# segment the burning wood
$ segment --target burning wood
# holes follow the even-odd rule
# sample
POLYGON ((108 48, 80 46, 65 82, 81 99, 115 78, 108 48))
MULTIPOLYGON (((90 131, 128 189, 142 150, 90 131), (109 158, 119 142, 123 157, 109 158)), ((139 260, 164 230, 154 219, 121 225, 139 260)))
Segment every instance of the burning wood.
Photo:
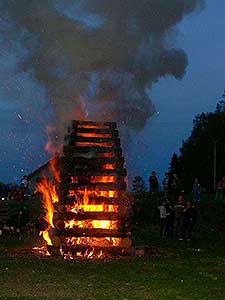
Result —
POLYGON ((124 229, 129 205, 125 195, 126 187, 125 178, 126 172, 123 159, 115 123, 110 123, 74 121, 69 137, 69 143, 64 146, 64 155, 60 158, 60 176, 56 167, 59 163, 55 160, 51 160, 50 167, 54 175, 55 181, 57 185, 58 195, 56 192, 56 185, 50 183, 45 179, 39 183, 37 189, 43 196, 43 205, 46 210, 46 220, 50 226, 42 234, 48 245, 49 252, 52 254, 60 253, 65 257, 80 256, 93 257, 96 253, 96 248, 103 256, 105 247, 113 248, 125 249, 130 242, 129 233, 124 229))

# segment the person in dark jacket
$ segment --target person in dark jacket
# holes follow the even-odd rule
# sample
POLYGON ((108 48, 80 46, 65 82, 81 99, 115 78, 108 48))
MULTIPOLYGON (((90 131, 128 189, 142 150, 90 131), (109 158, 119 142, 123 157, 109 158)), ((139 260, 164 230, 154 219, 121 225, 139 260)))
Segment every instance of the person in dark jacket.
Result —
POLYGON ((195 207, 193 206, 191 201, 188 201, 183 211, 183 219, 182 230, 180 240, 186 239, 188 242, 191 238, 193 227, 196 222, 196 216, 197 216, 195 207))
POLYGON ((154 171, 153 170, 149 178, 149 183, 150 193, 154 193, 158 192, 159 186, 159 184, 156 172, 154 171))
POLYGON ((166 235, 168 238, 172 238, 174 233, 174 226, 175 216, 175 212, 174 207, 171 201, 167 198, 166 201, 166 212, 167 216, 166 221, 166 235))
POLYGON ((173 201, 176 202, 178 200, 178 196, 180 192, 180 181, 177 175, 178 174, 174 174, 172 175, 171 184, 171 193, 173 197, 173 201))

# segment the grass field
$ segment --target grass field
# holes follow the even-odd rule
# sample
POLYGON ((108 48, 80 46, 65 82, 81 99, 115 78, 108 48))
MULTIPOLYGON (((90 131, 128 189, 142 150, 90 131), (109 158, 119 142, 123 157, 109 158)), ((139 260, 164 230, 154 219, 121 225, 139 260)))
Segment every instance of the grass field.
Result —
MULTIPOLYGON (((225 248, 224 225, 224 206, 212 207, 207 204, 199 216, 198 221, 194 229, 193 238, 189 244, 175 240, 161 240, 159 236, 159 229, 157 224, 135 224, 132 229, 133 240, 136 245, 150 245, 154 247, 156 254, 140 258, 134 257, 110 260, 82 261, 64 261, 63 259, 54 257, 42 258, 30 255, 18 254, 18 250, 24 247, 29 248, 31 240, 19 242, 18 238, 0 237, 0 300, 6 299, 17 300, 46 300, 50 299, 75 300, 148 300, 225 300, 225 248)), ((146 209, 143 211, 151 211, 146 209)))
POLYGON ((185 248, 180 249, 176 248, 162 248, 159 255, 140 258, 133 258, 117 260, 100 261, 63 261, 62 259, 50 258, 38 258, 30 255, 24 256, 10 256, 2 253, 0 257, 0 299, 12 299, 19 300, 26 299, 30 300, 37 299, 79 299, 90 300, 133 299, 137 300, 142 299, 175 300, 181 299, 186 300, 225 300, 225 259, 223 253, 214 251, 185 248))

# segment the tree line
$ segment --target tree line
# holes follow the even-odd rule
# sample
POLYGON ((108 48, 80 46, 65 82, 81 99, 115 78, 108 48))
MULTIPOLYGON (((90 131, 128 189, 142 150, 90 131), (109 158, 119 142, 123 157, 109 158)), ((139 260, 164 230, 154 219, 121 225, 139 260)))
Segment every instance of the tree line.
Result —
POLYGON ((194 178, 198 178, 202 186, 208 191, 214 191, 216 184, 221 178, 225 176, 225 92, 223 98, 217 105, 214 112, 202 113, 196 116, 193 122, 193 128, 191 134, 183 143, 179 154, 174 153, 171 159, 170 166, 170 172, 177 174, 185 191, 191 191, 194 178))

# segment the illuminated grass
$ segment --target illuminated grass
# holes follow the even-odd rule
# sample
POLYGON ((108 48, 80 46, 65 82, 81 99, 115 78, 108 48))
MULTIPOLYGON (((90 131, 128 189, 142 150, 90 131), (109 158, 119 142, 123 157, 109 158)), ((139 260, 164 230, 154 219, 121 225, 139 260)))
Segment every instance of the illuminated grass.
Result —
POLYGON ((80 261, 68 262, 56 258, 42 259, 30 256, 26 257, 7 257, 2 255, 0 258, 0 268, 1 272, 0 283, 0 299, 13 299, 17 300, 28 299, 82 299, 89 300, 133 299, 137 300, 142 299, 176 300, 180 299, 191 300, 220 300, 224 299, 225 291, 225 262, 224 257, 211 252, 204 251, 200 252, 188 249, 164 252, 158 257, 150 257, 116 261, 92 261, 84 262, 80 261))

